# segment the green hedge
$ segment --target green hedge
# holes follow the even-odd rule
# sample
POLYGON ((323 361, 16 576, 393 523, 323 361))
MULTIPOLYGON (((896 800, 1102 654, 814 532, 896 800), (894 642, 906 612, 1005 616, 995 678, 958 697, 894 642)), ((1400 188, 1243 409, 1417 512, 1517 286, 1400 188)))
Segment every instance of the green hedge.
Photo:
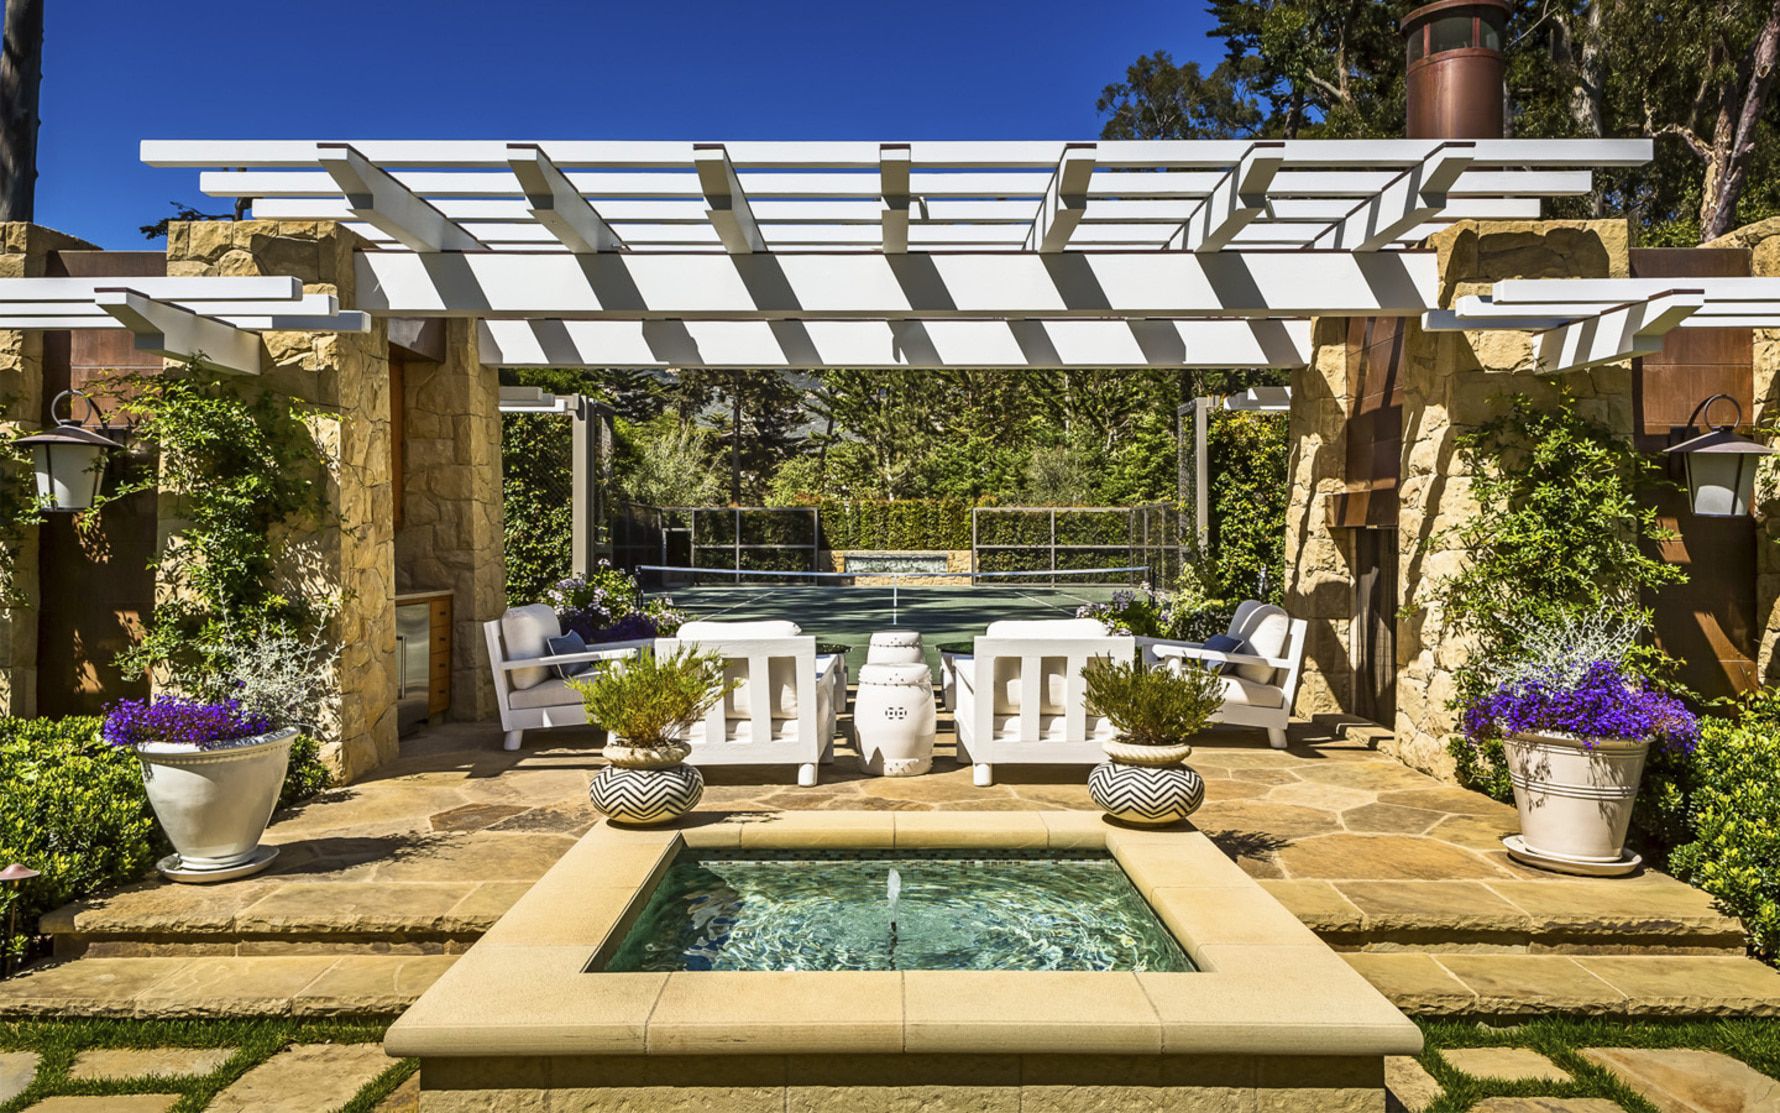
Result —
POLYGON ((144 794, 138 762, 130 753, 115 749, 99 738, 100 720, 94 716, 59 719, 0 719, 0 863, 17 861, 41 872, 40 877, 0 893, 0 924, 11 922, 10 913, 16 911, 19 932, 6 937, 6 951, 16 958, 25 955, 39 917, 50 909, 141 877, 167 848, 144 794))
POLYGON ((971 547, 971 504, 964 499, 942 498, 887 501, 863 500, 825 500, 820 504, 821 526, 824 547, 835 550, 963 550, 971 547))
POLYGON ((1688 814, 1695 837, 1670 855, 1670 869, 1717 898, 1726 910, 1742 919, 1750 935, 1752 949, 1770 963, 1780 959, 1780 776, 1780 691, 1770 690, 1748 704, 1735 719, 1709 719, 1703 725, 1701 740, 1691 762, 1688 814))
MULTIPOLYGON (((4 937, 5 952, 17 958, 28 953, 40 916, 73 900, 90 897, 144 876, 157 858, 170 851, 145 795, 139 763, 132 753, 112 747, 101 739, 99 717, 71 717, 60 719, 0 719, 0 864, 19 861, 42 874, 19 887, 0 890, 0 925, 5 925, 16 907, 18 932, 4 937)), ((300 735, 294 742, 280 806, 295 804, 328 786, 330 778, 314 740, 300 735)))

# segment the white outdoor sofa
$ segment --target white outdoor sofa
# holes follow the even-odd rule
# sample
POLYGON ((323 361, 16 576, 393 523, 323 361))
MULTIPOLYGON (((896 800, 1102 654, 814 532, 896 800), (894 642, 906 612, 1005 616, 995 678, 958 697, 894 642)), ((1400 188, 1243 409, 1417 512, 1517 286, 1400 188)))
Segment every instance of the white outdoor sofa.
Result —
POLYGON ((731 690, 689 733, 690 763, 699 766, 731 764, 764 765, 789 764, 798 766, 797 783, 805 788, 817 784, 817 764, 832 762, 837 717, 845 690, 835 693, 843 665, 840 655, 817 656, 815 637, 802 634, 796 624, 786 621, 737 622, 695 621, 684 624, 673 638, 656 639, 655 653, 669 653, 688 646, 722 655, 731 690))
POLYGON ((561 635, 557 617, 548 606, 534 605, 507 610, 501 619, 484 623, 507 750, 519 750, 526 730, 587 724, 581 696, 551 672, 551 666, 619 660, 644 652, 671 652, 685 644, 720 653, 726 661, 726 675, 737 686, 690 734, 691 764, 795 764, 800 786, 816 784, 816 764, 831 761, 838 709, 845 698, 843 661, 840 655, 817 657, 814 638, 804 635, 790 622, 690 622, 673 637, 601 644, 579 654, 549 655, 548 638, 561 635))
POLYGON ((1300 677, 1308 623, 1302 619, 1293 619, 1279 606, 1248 600, 1238 606, 1226 635, 1243 643, 1247 651, 1209 649, 1203 644, 1148 638, 1137 638, 1147 664, 1181 670, 1190 661, 1200 668, 1212 663, 1222 665, 1223 704, 1213 722, 1265 728, 1272 748, 1283 749, 1287 746, 1287 729, 1300 677))
POLYGON ((1137 651, 1132 636, 1109 635, 1093 618, 994 622, 974 642, 972 655, 953 657, 955 718, 959 760, 971 762, 976 786, 992 785, 994 765, 1007 763, 1092 764, 1105 760, 1100 744, 1118 733, 1109 721, 1088 712, 1083 669, 1091 657, 1131 660, 1137 651))

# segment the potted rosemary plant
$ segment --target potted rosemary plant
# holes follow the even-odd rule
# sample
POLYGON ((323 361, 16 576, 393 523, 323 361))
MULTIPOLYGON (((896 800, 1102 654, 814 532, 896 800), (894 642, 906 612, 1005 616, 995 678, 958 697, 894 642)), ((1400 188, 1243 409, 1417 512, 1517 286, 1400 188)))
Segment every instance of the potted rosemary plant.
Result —
POLYGON ((1698 736, 1698 721, 1680 700, 1627 673, 1617 654, 1583 655, 1571 652, 1539 655, 1510 672, 1466 708, 1461 728, 1473 747, 1501 740, 1522 831, 1503 840, 1508 852, 1519 861, 1560 872, 1607 876, 1630 873, 1640 865, 1639 856, 1625 852, 1624 844, 1647 753, 1652 744, 1690 751, 1698 736))
POLYGON ((1083 670, 1089 707, 1110 721, 1120 731, 1118 739, 1101 743, 1110 760, 1094 767, 1087 782, 1091 796, 1112 818, 1138 825, 1154 826, 1177 822, 1192 814, 1203 803, 1204 785, 1197 772, 1182 763, 1191 752, 1190 738, 1204 728, 1223 703, 1222 683, 1215 671, 1190 664, 1180 669, 1145 668, 1141 663, 1094 659, 1083 670))
POLYGON ((611 820, 649 826, 673 820, 689 811, 701 799, 705 782, 697 769, 684 763, 692 750, 685 740, 688 731, 725 695, 724 669, 720 656, 686 648, 665 657, 646 652, 600 668, 590 677, 568 679, 567 684, 582 695, 589 721, 606 730, 610 738, 603 751, 610 764, 595 775, 590 790, 591 803, 611 820))
POLYGON ((186 882, 224 881, 260 872, 277 856, 278 848, 258 845, 283 788, 295 727, 277 727, 267 716, 243 710, 240 700, 205 701, 177 696, 158 696, 148 700, 123 700, 109 708, 101 733, 111 745, 132 750, 140 761, 147 798, 176 852, 156 864, 160 872, 171 880, 186 882))

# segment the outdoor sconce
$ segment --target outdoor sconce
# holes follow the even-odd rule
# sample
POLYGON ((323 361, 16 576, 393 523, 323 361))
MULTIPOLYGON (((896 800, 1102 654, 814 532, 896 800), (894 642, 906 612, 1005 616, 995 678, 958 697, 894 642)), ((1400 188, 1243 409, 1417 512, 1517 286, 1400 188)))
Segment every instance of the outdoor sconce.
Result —
POLYGON ((1684 465, 1692 513, 1707 517, 1737 517, 1750 515, 1754 497, 1754 480, 1760 457, 1772 454, 1774 450, 1758 442, 1738 435, 1734 430, 1742 418, 1741 408, 1734 398, 1720 392, 1702 401, 1691 414, 1687 426, 1675 435, 1686 436, 1694 431, 1696 421, 1704 416, 1712 403, 1722 400, 1730 403, 1737 411, 1733 422, 1692 437, 1667 449, 1665 454, 1679 457, 1684 465))
POLYGON ((56 419, 55 428, 43 433, 20 438, 14 443, 32 448, 37 491, 41 503, 46 510, 71 512, 89 509, 93 505, 103 479, 108 453, 124 446, 105 434, 114 432, 104 421, 94 401, 81 391, 69 390, 57 395, 49 409, 53 418, 65 400, 68 405, 68 417, 56 419), (88 418, 97 423, 98 429, 89 428, 86 421, 74 417, 74 401, 77 397, 86 403, 88 418))

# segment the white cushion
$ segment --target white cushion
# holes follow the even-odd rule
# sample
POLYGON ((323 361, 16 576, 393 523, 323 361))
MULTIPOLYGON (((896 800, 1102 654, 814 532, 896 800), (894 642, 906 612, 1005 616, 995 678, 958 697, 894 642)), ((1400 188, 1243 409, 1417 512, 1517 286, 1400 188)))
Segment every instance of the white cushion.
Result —
MULTIPOLYGON (((500 619, 503 645, 509 661, 549 656, 548 640, 562 635, 557 614, 547 605, 535 604, 506 610, 500 619)), ((548 667, 539 666, 508 671, 509 682, 515 691, 530 689, 551 677, 548 667)))
POLYGON ((1086 638, 1106 636, 1106 629, 1097 619, 1042 619, 1038 620, 1001 620, 990 623, 984 635, 991 638, 1086 638))
POLYGON ((797 623, 785 620, 730 621, 714 620, 696 620, 683 624, 674 636, 682 640, 713 639, 711 640, 796 637, 802 633, 797 623))
POLYGON ((1283 694, 1280 688, 1272 684, 1257 683, 1237 674, 1227 674, 1219 678, 1225 703, 1261 708, 1277 709, 1283 706, 1283 694))
MULTIPOLYGON (((1290 628, 1290 618, 1281 607, 1270 605, 1259 605, 1244 615, 1243 629, 1232 632, 1247 642, 1252 655, 1278 659, 1283 653, 1290 628)), ((1238 664, 1234 670, 1237 675, 1259 684, 1268 684, 1274 682, 1277 670, 1268 665, 1238 664)))
POLYGON ((583 704, 583 698, 579 693, 568 687, 563 679, 552 677, 525 689, 512 692, 509 696, 509 706, 516 709, 541 709, 583 704))

